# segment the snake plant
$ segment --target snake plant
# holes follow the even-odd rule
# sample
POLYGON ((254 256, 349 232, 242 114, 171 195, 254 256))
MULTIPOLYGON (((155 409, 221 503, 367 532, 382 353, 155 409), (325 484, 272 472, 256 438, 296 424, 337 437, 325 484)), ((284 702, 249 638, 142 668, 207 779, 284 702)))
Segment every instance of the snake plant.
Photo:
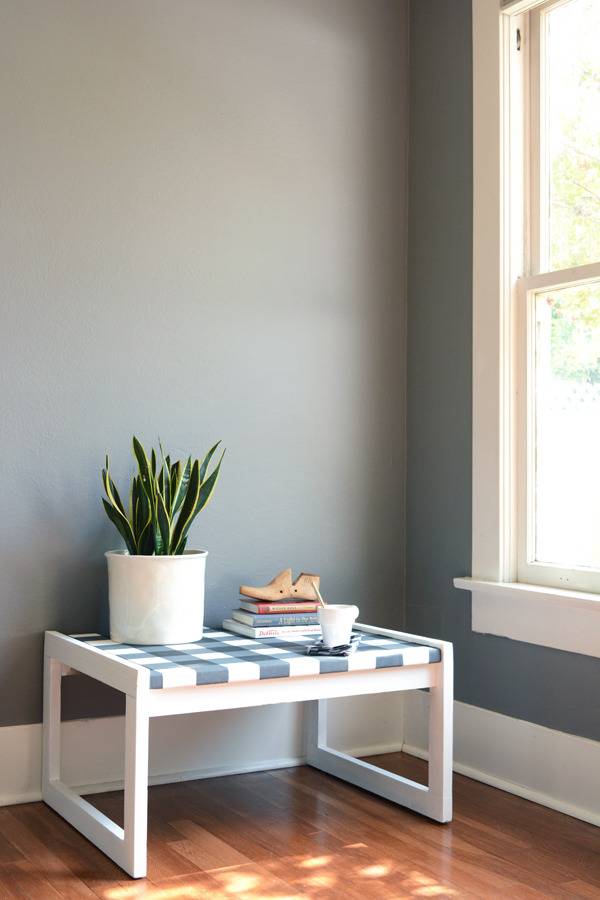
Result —
POLYGON ((106 496, 102 501, 108 517, 124 540, 130 555, 179 555, 184 552, 191 524, 210 499, 218 479, 224 452, 209 476, 207 472, 220 441, 209 450, 202 461, 189 457, 185 463, 181 461, 172 462, 159 443, 159 454, 152 448, 149 459, 139 439, 133 436, 133 453, 139 470, 131 482, 129 508, 126 508, 110 475, 108 453, 102 473, 102 480, 106 496))

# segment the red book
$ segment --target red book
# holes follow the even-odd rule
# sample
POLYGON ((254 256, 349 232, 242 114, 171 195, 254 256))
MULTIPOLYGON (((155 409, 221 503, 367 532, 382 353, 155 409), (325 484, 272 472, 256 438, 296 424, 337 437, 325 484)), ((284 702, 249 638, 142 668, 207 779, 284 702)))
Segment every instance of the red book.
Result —
POLYGON ((242 596, 239 601, 240 608, 247 610, 256 614, 268 614, 291 613, 299 612, 308 613, 315 612, 318 608, 318 603, 313 601, 276 601, 270 602, 254 600, 242 596))

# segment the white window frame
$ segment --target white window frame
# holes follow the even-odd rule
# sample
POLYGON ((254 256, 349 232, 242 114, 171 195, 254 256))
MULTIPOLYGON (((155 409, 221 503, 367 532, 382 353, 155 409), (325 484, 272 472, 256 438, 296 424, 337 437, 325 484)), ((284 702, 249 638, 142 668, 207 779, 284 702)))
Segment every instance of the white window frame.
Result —
MULTIPOLYGON (((454 586, 472 591, 472 630, 600 657, 600 594, 545 585, 518 582, 518 489, 527 491, 527 460, 520 454, 516 436, 520 418, 523 423, 532 409, 525 399, 518 408, 517 383, 527 365, 527 345, 519 347, 519 315, 527 315, 527 296, 547 285, 543 275, 531 275, 525 268, 525 226, 529 192, 523 190, 526 175, 534 191, 539 175, 524 168, 529 164, 522 152, 522 142, 510 138, 513 129, 522 134, 525 117, 516 98, 530 95, 522 86, 529 70, 512 51, 518 27, 526 36, 526 12, 539 5, 539 0, 473 0, 473 192, 473 512, 472 577, 455 578, 454 586)), ((592 267, 586 266, 560 273, 565 286, 593 276, 592 267)), ((529 253, 535 265, 544 263, 529 253)), ((552 288, 558 283, 553 272, 552 288)), ((524 51, 532 50, 527 40, 524 51)))

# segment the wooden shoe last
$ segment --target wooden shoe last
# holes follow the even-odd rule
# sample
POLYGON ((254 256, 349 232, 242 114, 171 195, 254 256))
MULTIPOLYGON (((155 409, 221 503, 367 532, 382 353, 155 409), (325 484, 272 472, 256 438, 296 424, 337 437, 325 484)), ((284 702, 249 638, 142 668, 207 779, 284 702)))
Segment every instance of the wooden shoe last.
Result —
POLYGON ((292 568, 287 568, 274 577, 266 586, 255 586, 241 585, 239 590, 242 595, 253 599, 271 602, 281 600, 316 600, 316 594, 311 582, 315 582, 320 587, 320 576, 307 573, 301 573, 296 580, 292 583, 292 568))

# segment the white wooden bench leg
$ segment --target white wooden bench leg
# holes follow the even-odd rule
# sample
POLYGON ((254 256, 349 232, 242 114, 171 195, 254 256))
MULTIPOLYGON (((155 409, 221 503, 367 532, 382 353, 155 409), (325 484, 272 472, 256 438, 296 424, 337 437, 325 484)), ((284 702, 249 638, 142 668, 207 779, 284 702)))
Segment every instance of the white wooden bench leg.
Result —
POLYGON ((428 781, 431 807, 430 816, 440 822, 447 822, 452 819, 453 725, 453 663, 452 646, 444 650, 443 662, 436 685, 430 688, 428 781))
POLYGON ((146 684, 133 695, 126 694, 125 748, 124 828, 120 827, 61 780, 61 678, 66 667, 58 660, 47 655, 45 659, 43 731, 42 790, 43 800, 134 878, 145 877, 146 870, 148 746, 149 726, 147 691, 146 684))
POLYGON ((60 738, 61 710, 61 688, 62 664, 55 659, 45 656, 44 661, 43 725, 43 745, 42 778, 43 786, 51 781, 60 780, 61 771, 60 766, 61 753, 60 738))
POLYGON ((318 769, 415 811, 429 815, 429 792, 428 787, 329 747, 327 743, 326 726, 326 699, 308 703, 307 728, 307 762, 318 769))
POLYGON ((327 700, 311 701, 308 705, 306 724, 306 757, 309 764, 325 772, 415 811, 441 822, 451 821, 452 815, 452 740, 453 692, 452 647, 444 647, 442 662, 435 666, 436 676, 430 687, 431 698, 429 739, 430 743, 429 782, 426 786, 329 747, 327 740, 327 700))
POLYGON ((126 696, 125 759, 124 808, 124 836, 127 861, 126 870, 135 878, 146 876, 147 858, 147 833, 149 720, 144 695, 136 697, 126 696))

